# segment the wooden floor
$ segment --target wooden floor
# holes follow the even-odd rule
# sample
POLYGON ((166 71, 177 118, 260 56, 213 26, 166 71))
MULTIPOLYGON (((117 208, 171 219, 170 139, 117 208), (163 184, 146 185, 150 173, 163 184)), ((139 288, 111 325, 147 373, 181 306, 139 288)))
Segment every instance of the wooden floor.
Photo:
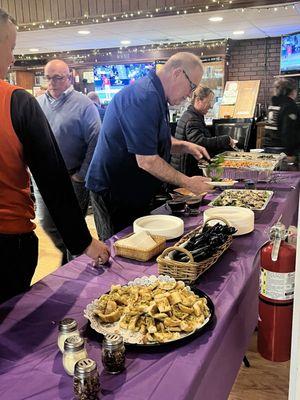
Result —
MULTIPOLYGON (((256 334, 254 334, 248 351, 246 355, 252 367, 247 368, 242 364, 239 373, 228 400, 288 400, 289 362, 281 363, 276 363, 270 362, 264 359, 257 353, 256 340, 256 334)), ((36 232, 39 238, 39 262, 32 283, 36 282, 46 275, 54 271, 60 264, 61 258, 59 253, 48 238, 37 224, 36 232)), ((87 220, 89 228, 93 236, 97 237, 92 215, 88 215, 87 220)))

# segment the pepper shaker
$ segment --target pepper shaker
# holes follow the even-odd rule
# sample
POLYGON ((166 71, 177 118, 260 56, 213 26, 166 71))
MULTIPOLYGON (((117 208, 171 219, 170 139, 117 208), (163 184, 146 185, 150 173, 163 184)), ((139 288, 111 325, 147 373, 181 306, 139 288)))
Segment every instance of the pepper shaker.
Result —
POLYGON ((125 348, 122 336, 115 334, 106 334, 103 340, 102 346, 102 360, 104 368, 108 373, 113 374, 117 374, 124 370, 125 366, 125 348))
POLYGON ((73 386, 75 398, 77 400, 98 400, 98 393, 100 390, 100 385, 99 376, 96 363, 94 360, 87 358, 80 360, 76 362, 74 371, 73 386))
POLYGON ((57 343, 59 348, 62 353, 64 352, 64 343, 67 338, 74 335, 79 335, 79 331, 78 328, 77 323, 74 319, 70 318, 65 318, 59 322, 59 324, 58 331, 59 329, 58 341, 57 343))

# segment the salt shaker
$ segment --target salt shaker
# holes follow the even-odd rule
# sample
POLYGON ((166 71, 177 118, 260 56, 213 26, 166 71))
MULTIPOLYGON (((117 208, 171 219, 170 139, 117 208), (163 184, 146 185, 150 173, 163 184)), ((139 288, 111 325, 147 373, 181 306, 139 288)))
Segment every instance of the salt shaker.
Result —
POLYGON ((102 361, 104 368, 108 373, 113 374, 117 374, 124 370, 125 366, 125 348, 122 336, 115 334, 106 334, 103 340, 102 347, 102 361))
POLYGON ((58 341, 57 343, 59 348, 62 353, 64 352, 64 341, 69 337, 75 335, 79 335, 79 333, 77 323, 74 319, 70 318, 66 318, 59 322, 59 324, 58 331, 59 329, 58 341))
POLYGON ((73 335, 66 339, 64 343, 63 364, 65 371, 70 375, 74 375, 74 369, 76 362, 84 358, 87 358, 88 356, 85 348, 85 344, 83 339, 78 335, 73 335))
POLYGON ((73 386, 75 398, 77 400, 98 400, 98 393, 100 390, 99 374, 98 374, 96 362, 93 360, 88 358, 84 358, 76 362, 74 371, 73 386))

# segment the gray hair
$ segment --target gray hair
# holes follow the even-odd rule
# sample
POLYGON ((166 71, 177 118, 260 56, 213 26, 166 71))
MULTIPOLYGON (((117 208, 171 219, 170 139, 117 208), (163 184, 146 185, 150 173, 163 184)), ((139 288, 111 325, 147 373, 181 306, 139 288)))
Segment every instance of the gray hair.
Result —
POLYGON ((15 19, 7 13, 4 9, 0 8, 0 25, 7 22, 8 21, 9 21, 15 25, 17 24, 15 19))
POLYGON ((288 96, 295 90, 297 90, 297 81, 291 78, 279 78, 275 80, 273 87, 275 96, 288 96))
POLYGON ((100 104, 99 98, 96 92, 92 91, 93 92, 89 92, 87 95, 88 98, 94 102, 95 102, 99 104, 100 104))
POLYGON ((191 102, 192 105, 196 104, 195 103, 196 99, 203 100, 209 96, 211 94, 215 95, 214 94, 213 90, 212 90, 208 87, 200 85, 199 85, 194 92, 193 95, 191 102))

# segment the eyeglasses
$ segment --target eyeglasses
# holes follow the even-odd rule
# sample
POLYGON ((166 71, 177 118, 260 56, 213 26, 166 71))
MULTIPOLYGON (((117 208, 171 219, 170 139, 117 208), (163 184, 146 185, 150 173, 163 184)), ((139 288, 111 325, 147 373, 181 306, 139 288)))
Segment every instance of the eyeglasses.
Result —
POLYGON ((197 87, 197 85, 193 83, 185 71, 184 69, 183 72, 183 73, 188 81, 190 86, 191 91, 194 92, 197 87))
POLYGON ((45 78, 44 79, 49 82, 52 80, 54 82, 59 82, 65 79, 67 77, 65 76, 53 75, 55 76, 51 77, 47 75, 43 77, 45 78))

